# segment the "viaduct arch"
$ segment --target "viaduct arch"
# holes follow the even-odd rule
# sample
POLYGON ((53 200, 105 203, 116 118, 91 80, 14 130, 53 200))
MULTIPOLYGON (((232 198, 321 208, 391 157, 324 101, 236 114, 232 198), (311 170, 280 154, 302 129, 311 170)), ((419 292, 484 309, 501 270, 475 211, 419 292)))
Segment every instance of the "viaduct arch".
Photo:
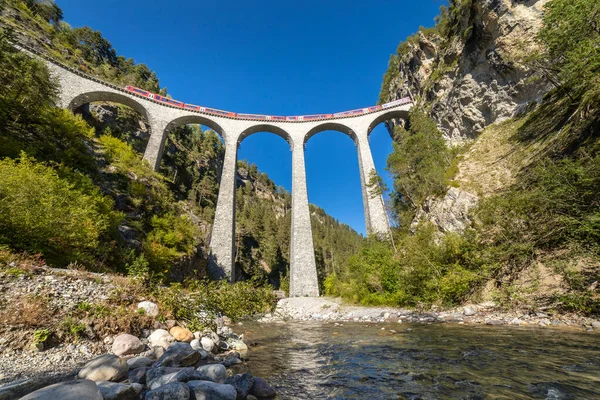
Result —
POLYGON ((96 101, 108 101, 128 105, 149 120, 151 135, 143 157, 155 171, 159 167, 168 132, 179 126, 192 123, 208 126, 221 135, 225 144, 225 155, 210 245, 209 273, 213 278, 234 280, 235 186, 238 147, 243 139, 256 132, 270 132, 281 136, 289 143, 292 154, 292 219, 290 253, 290 296, 318 296, 319 294, 307 189, 304 150, 307 139, 322 131, 334 129, 350 136, 357 148, 367 232, 385 238, 389 233, 389 223, 382 197, 373 195, 367 185, 370 175, 375 169, 368 138, 372 129, 380 123, 393 118, 407 118, 412 105, 411 101, 388 104, 382 108, 371 107, 356 115, 349 113, 315 119, 296 117, 292 120, 259 121, 252 118, 234 118, 171 106, 133 93, 64 65, 48 56, 33 49, 15 45, 20 50, 45 62, 58 83, 60 90, 58 105, 72 110, 84 104, 96 101))

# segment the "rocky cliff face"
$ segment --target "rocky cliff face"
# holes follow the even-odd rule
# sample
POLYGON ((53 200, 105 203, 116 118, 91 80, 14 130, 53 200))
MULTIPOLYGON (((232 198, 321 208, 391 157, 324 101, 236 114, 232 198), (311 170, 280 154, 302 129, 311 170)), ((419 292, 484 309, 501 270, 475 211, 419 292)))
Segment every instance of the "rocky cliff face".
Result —
POLYGON ((443 198, 428 198, 419 209, 411 227, 414 231, 419 222, 430 222, 437 226, 442 233, 455 232, 462 232, 471 222, 469 215, 469 211, 473 206, 477 204, 478 197, 470 193, 457 188, 451 187, 443 198))
POLYGON ((541 25, 543 7, 549 0, 474 0, 460 2, 455 11, 448 14, 446 24, 454 24, 456 29, 445 33, 440 25, 432 30, 422 30, 399 47, 397 57, 390 62, 389 78, 384 83, 381 101, 391 101, 409 94, 420 100, 437 122, 450 144, 458 144, 474 138, 488 125, 513 117, 533 102, 539 101, 549 87, 548 83, 534 75, 524 59, 538 48, 533 39, 541 25))
MULTIPOLYGON (((421 30, 399 46, 397 55, 392 57, 383 85, 380 101, 387 102, 409 95, 416 99, 437 123, 449 145, 459 145, 474 140, 486 127, 513 117, 526 110, 532 103, 539 102, 544 94, 550 89, 550 84, 535 73, 528 65, 527 58, 539 49, 534 37, 541 27, 544 7, 550 0, 466 0, 453 1, 449 11, 441 16, 435 28, 421 30)), ((459 188, 450 188, 446 194, 438 198, 430 197, 420 206, 412 227, 421 222, 432 222, 442 232, 461 232, 470 224, 469 211, 478 201, 478 196, 467 191, 473 185, 461 183, 459 188)), ((387 127, 391 130, 405 121, 393 121, 387 127)), ((469 167, 467 157, 459 165, 461 170, 469 167)))

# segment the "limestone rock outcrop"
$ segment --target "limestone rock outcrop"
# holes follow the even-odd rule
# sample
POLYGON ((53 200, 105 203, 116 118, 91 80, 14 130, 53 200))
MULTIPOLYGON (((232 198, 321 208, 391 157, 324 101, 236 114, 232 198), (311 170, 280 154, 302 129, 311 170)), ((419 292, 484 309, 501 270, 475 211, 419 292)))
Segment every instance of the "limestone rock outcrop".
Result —
MULTIPOLYGON (((395 62, 390 64, 391 78, 383 88, 384 96, 381 101, 391 101, 410 95, 431 106, 430 112, 449 143, 459 144, 474 138, 488 125, 510 118, 525 110, 529 104, 540 100, 550 87, 548 82, 535 75, 533 70, 528 66, 524 58, 538 48, 534 38, 542 24, 543 9, 548 0, 473 0, 470 10, 466 10, 466 19, 460 22, 464 28, 449 38, 440 37, 439 32, 423 31, 403 44, 395 62)), ((387 128, 392 128, 394 123, 390 123, 387 128)))
POLYGON ((415 230, 417 223, 430 222, 437 226, 442 233, 454 232, 455 233, 461 233, 471 222, 468 212, 478 203, 478 197, 470 193, 451 186, 443 198, 428 198, 420 208, 410 228, 415 230))

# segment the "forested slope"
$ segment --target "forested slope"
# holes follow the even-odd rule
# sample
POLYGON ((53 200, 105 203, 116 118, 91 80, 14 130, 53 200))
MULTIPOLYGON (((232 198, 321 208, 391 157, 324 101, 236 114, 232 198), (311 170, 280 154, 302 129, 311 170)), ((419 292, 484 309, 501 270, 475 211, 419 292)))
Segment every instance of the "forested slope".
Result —
MULTIPOLYGON (((206 257, 217 199, 224 147, 217 134, 198 126, 183 126, 170 133, 159 173, 152 171, 141 159, 149 136, 148 123, 134 111, 118 104, 95 103, 81 107, 75 114, 55 107, 57 88, 44 65, 12 49, 9 39, 24 42, 82 71, 118 85, 130 84, 165 94, 155 73, 146 66, 120 56, 100 32, 86 27, 72 28, 62 20, 62 12, 54 2, 7 0, 2 10, 0 38, 0 103, 1 176, 0 181, 0 244, 13 252, 40 253, 51 265, 64 266, 74 263, 88 269, 114 271, 143 277, 148 280, 165 281, 205 276, 206 257)), ((236 264, 238 277, 286 288, 289 256, 291 196, 252 165, 240 160, 237 195, 236 264)), ((352 229, 328 216, 318 207, 311 206, 316 255, 320 277, 344 263, 351 254, 359 249, 363 239, 352 229)))
POLYGON ((411 93, 418 101, 409 121, 397 121, 389 126, 395 136, 393 152, 388 159, 388 170, 396 177, 391 192, 394 213, 401 227, 395 231, 398 253, 383 243, 373 243, 351 260, 347 269, 327 279, 328 292, 370 304, 449 305, 470 301, 494 300, 500 306, 591 313, 600 313, 600 195, 600 29, 600 4, 595 0, 507 1, 451 0, 448 8, 443 7, 434 28, 422 29, 399 46, 384 77, 380 101, 387 102, 411 93))

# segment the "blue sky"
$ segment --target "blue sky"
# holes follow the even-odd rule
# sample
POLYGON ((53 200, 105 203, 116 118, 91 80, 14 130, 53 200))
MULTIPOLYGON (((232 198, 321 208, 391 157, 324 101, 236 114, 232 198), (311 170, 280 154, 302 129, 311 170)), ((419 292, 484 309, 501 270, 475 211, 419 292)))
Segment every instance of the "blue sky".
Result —
MULTIPOLYGON (((65 20, 73 26, 89 26, 102 32, 120 54, 146 64, 158 74, 162 84, 176 100, 239 112, 279 115, 295 115, 336 112, 374 105, 377 101, 381 83, 390 54, 394 52, 399 42, 418 30, 419 26, 432 26, 443 0, 373 0, 369 1, 313 0, 298 2, 264 0, 260 1, 105 0, 101 3, 77 0, 56 0, 64 12, 65 20)), ((350 138, 339 132, 323 132, 310 139, 305 147, 309 200, 363 234, 365 227, 356 149, 350 138)), ((238 157, 254 163, 279 185, 291 191, 291 153, 286 142, 274 134, 258 133, 242 141, 238 157)), ((384 126, 380 125, 371 134, 371 146, 377 170, 392 185, 385 168, 387 155, 391 152, 391 140, 384 126)))

